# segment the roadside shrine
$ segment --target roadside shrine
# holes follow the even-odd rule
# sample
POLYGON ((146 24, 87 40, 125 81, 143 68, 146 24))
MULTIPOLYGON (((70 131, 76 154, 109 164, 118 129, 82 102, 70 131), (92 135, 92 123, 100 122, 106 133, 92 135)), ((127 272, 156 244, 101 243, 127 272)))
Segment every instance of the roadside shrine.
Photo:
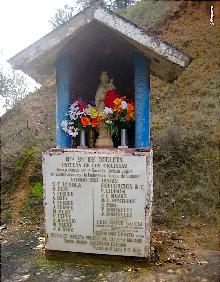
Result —
POLYGON ((78 252, 145 257, 150 255, 151 214, 153 190, 153 154, 150 144, 150 72, 164 80, 171 82, 176 79, 190 62, 190 58, 185 54, 120 16, 99 5, 91 5, 68 21, 19 53, 9 60, 14 67, 23 71, 39 82, 49 84, 56 82, 57 91, 56 98, 56 141, 57 147, 43 154, 44 197, 47 241, 46 249, 78 252), (113 133, 118 133, 119 139, 115 138, 113 133), (126 125, 131 128, 126 131, 126 125))

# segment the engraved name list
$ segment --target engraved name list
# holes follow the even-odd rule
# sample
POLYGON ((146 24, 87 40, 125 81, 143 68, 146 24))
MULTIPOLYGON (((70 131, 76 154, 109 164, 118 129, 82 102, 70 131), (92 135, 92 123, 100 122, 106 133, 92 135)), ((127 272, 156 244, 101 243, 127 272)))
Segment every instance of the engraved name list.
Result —
POLYGON ((145 256, 146 250, 146 223, 148 220, 146 205, 146 198, 150 191, 148 176, 146 172, 146 156, 116 156, 73 153, 68 152, 60 154, 45 154, 43 167, 44 175, 45 199, 45 209, 47 240, 47 248, 53 250, 117 255, 136 256, 145 256))

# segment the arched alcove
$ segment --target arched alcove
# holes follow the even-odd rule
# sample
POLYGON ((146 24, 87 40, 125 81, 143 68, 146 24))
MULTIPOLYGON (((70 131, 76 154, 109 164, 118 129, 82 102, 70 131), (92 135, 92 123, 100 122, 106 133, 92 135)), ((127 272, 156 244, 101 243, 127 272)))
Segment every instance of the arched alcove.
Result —
POLYGON ((133 52, 136 50, 129 45, 118 35, 118 36, 109 29, 105 27, 96 21, 94 21, 82 32, 67 44, 59 56, 68 56, 72 58, 72 94, 74 98, 80 98, 86 102, 94 103, 94 99, 97 88, 99 84, 99 79, 100 73, 104 70, 108 72, 109 77, 114 79, 114 83, 118 91, 123 95, 132 96, 134 92, 134 67, 132 61, 133 52))

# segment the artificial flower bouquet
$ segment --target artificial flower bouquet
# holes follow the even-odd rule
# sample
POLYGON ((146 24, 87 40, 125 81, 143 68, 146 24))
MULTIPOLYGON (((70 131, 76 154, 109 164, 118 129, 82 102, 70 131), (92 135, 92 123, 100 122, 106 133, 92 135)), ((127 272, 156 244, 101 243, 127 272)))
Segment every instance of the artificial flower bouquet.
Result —
POLYGON ((73 137, 76 137, 79 133, 81 131, 87 127, 91 126, 92 127, 96 127, 99 123, 99 118, 96 109, 89 104, 84 103, 79 100, 75 100, 70 106, 68 112, 67 111, 66 115, 68 118, 68 120, 63 120, 60 125, 63 130, 68 134, 73 137))
POLYGON ((126 97, 127 96, 121 97, 120 97, 117 91, 113 90, 109 90, 108 92, 107 90, 106 96, 104 100, 104 104, 105 106, 103 114, 103 118, 106 124, 109 128, 112 136, 114 134, 118 135, 120 130, 120 129, 129 128, 134 120, 134 114, 135 114, 133 101, 129 101, 126 97))

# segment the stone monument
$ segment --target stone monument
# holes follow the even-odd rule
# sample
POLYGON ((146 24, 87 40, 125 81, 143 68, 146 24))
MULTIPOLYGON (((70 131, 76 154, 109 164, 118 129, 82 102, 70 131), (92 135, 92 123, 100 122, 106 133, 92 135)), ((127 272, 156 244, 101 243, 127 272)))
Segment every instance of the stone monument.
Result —
MULTIPOLYGON (((150 142, 150 71, 166 81, 171 82, 177 78, 191 61, 191 57, 169 44, 160 40, 154 35, 102 6, 94 4, 75 16, 58 28, 54 30, 13 57, 9 61, 15 68, 23 71, 39 82, 49 84, 56 78, 56 147, 43 155, 43 172, 46 226, 46 249, 54 250, 145 257, 150 255, 151 209, 152 205, 153 183, 153 171, 152 167, 153 157, 150 142), (64 118, 72 99, 72 91, 75 86, 75 93, 80 92, 80 83, 88 74, 88 69, 93 71, 94 76, 99 75, 101 62, 116 76, 121 73, 124 85, 131 81, 134 88, 135 108, 135 148, 128 149, 106 148, 84 149, 71 149, 71 137, 64 132, 60 125, 64 118), (101 42, 107 43, 100 46, 101 42)), ((102 112, 104 108, 104 99, 107 90, 114 89, 113 81, 109 81, 108 73, 103 71, 100 76, 100 83, 95 98, 98 111, 102 112)), ((96 147, 113 147, 112 138, 101 121, 99 129, 99 136, 96 147)), ((88 79, 85 84, 89 90, 94 85, 88 79)), ((90 100, 95 97, 84 97, 90 100)), ((85 96, 90 92, 86 91, 85 96)))
POLYGON ((43 170, 45 193, 46 237, 47 237, 46 247, 50 250, 56 250, 103 254, 144 257, 148 257, 150 253, 151 213, 152 206, 153 184, 152 177, 153 169, 152 165, 153 161, 152 149, 147 152, 137 152, 136 149, 71 149, 63 150, 52 150, 44 154, 43 170))

